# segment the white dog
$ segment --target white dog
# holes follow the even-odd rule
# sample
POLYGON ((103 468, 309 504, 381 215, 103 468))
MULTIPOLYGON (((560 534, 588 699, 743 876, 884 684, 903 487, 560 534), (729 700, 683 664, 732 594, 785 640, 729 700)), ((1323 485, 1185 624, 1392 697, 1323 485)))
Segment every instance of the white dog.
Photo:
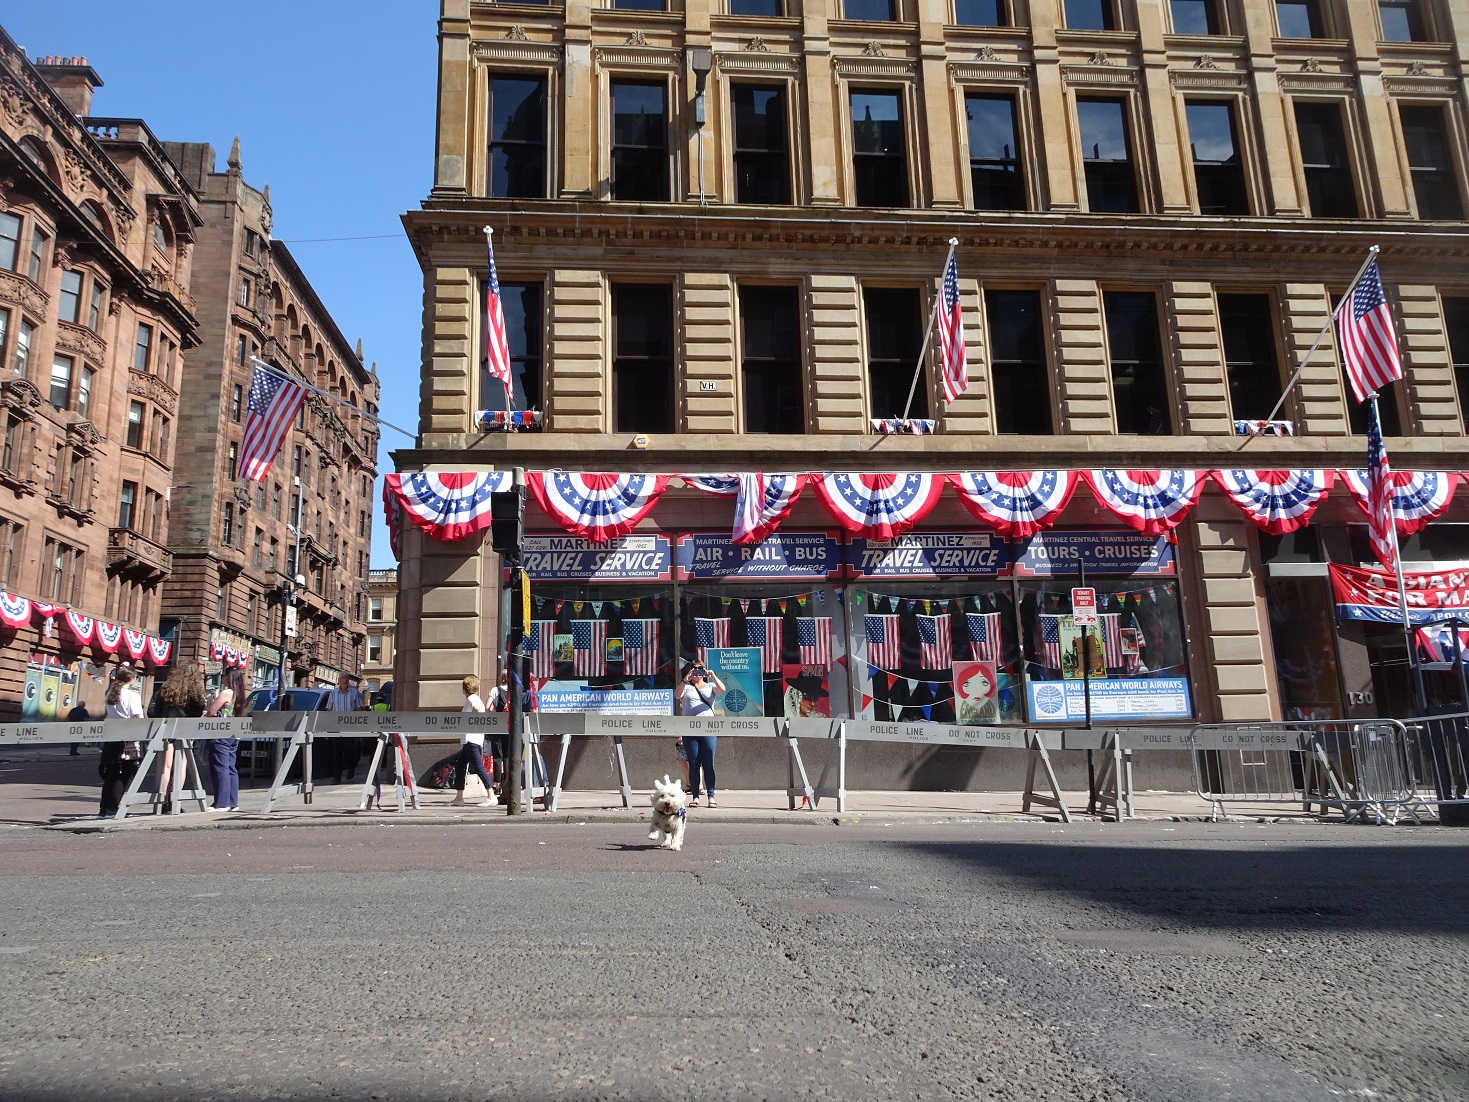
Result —
POLYGON ((666 773, 661 781, 655 779, 651 800, 654 828, 648 836, 663 848, 679 851, 682 847, 686 823, 686 811, 687 795, 683 792, 680 782, 672 780, 666 773))

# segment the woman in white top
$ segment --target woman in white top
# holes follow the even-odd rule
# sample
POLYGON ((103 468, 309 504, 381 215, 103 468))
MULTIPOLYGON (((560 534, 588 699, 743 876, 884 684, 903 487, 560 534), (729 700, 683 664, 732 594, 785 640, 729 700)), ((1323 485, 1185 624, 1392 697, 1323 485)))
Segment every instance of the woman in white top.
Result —
MULTIPOLYGON (((486 796, 477 806, 482 807, 497 806, 493 794, 493 782, 484 765, 483 754, 484 735, 482 731, 465 731, 460 737, 460 749, 454 765, 454 783, 457 793, 451 805, 460 806, 465 805, 464 792, 468 771, 472 768, 484 784, 486 796)), ((469 675, 464 678, 462 684, 466 697, 460 712, 484 713, 485 707, 479 695, 480 682, 477 676, 469 675)))
MULTIPOLYGON (((141 756, 141 744, 135 741, 124 742, 108 741, 103 743, 99 771, 102 782, 99 817, 110 817, 116 814, 123 794, 136 772, 141 756)), ((109 719, 145 719, 140 693, 136 689, 133 670, 124 667, 118 670, 106 694, 106 714, 109 719)))
MULTIPOLYGON (((685 735, 680 741, 687 754, 692 808, 699 806, 702 780, 709 807, 716 806, 714 761, 717 739, 712 735, 685 735)), ((720 678, 701 663, 692 666, 686 671, 679 699, 681 714, 694 717, 712 715, 715 696, 727 688, 720 678)))

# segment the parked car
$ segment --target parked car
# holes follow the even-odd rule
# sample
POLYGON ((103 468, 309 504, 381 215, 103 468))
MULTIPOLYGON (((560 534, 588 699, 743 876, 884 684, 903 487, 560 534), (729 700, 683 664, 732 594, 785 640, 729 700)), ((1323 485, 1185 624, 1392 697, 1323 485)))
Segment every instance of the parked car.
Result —
POLYGON ((250 712, 279 710, 288 711, 302 711, 327 710, 330 690, 322 688, 289 688, 285 690, 283 702, 278 706, 277 702, 278 690, 273 687, 268 686, 254 689, 247 697, 250 712))

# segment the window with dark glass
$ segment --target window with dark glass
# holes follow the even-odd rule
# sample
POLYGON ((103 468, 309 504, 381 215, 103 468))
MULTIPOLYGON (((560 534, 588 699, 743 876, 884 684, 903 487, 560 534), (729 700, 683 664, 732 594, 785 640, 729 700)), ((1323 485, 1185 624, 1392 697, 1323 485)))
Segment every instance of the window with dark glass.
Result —
POLYGON ((673 432, 675 424, 674 344, 673 287, 662 284, 615 284, 612 289, 613 325, 613 432, 673 432))
POLYGON ((16 215, 0 212, 0 268, 15 271, 19 254, 19 248, 21 221, 16 215))
POLYGON ((546 197, 547 141, 547 83, 545 79, 525 76, 492 76, 489 81, 489 194, 494 197, 517 197, 542 198, 546 197))
POLYGON ((1249 213, 1244 172, 1238 145, 1233 109, 1229 103, 1217 101, 1186 101, 1186 115, 1200 214, 1241 215, 1249 213))
POLYGON ((1171 0, 1170 6, 1173 33, 1193 35, 1216 35, 1224 32, 1219 11, 1219 0, 1171 0))
POLYGON ((1118 29, 1116 14, 1114 7, 1115 0, 1064 0, 1065 24, 1068 29, 1077 30, 1113 30, 1118 29))
POLYGON ((1283 388, 1270 299, 1266 294, 1218 294, 1217 302, 1232 414, 1235 420, 1256 420, 1266 418, 1279 398, 1283 388))
POLYGON ((1463 218, 1462 202, 1446 131, 1444 111, 1441 107, 1403 104, 1399 107, 1413 188, 1420 218, 1434 220, 1463 218))
POLYGON ((1325 218, 1357 218, 1359 213, 1351 175, 1340 105, 1335 102, 1298 101, 1293 105, 1311 216, 1325 218))
POLYGON ((247 362, 249 347, 248 340, 245 336, 241 335, 236 339, 235 360, 236 364, 242 366, 247 362))
MULTIPOLYGON (((543 326, 543 287, 540 282, 530 283, 501 283, 501 302, 510 357, 514 407, 518 410, 540 409, 542 400, 543 326)), ((485 379, 483 384, 486 388, 481 408, 496 411, 505 410, 505 388, 498 379, 485 379)))
POLYGON ((34 325, 22 318, 18 330, 13 363, 15 374, 24 376, 27 372, 30 350, 35 329, 34 325))
POLYGON ((104 293, 104 288, 94 280, 91 288, 88 314, 87 327, 96 333, 99 325, 104 293))
POLYGON ((152 330, 150 326, 139 323, 136 333, 133 366, 134 371, 144 372, 148 371, 149 358, 152 340, 152 330))
POLYGON ((136 448, 141 448, 143 431, 144 415, 144 408, 141 402, 133 401, 129 403, 126 430, 126 442, 129 447, 136 448))
POLYGON ((898 92, 853 89, 850 94, 850 102, 853 133, 855 200, 857 207, 906 207, 909 202, 906 156, 905 128, 902 118, 902 98, 898 92))
POLYGON ((611 0, 610 5, 614 10, 643 11, 662 11, 666 10, 665 0, 611 0))
POLYGON ((613 121, 611 190, 613 200, 666 201, 670 193, 670 171, 667 130, 667 89, 663 83, 629 82, 614 82, 611 87, 613 121))
POLYGON ((1118 432, 1124 434, 1165 435, 1172 432, 1171 404, 1162 359, 1156 296, 1147 292, 1105 292, 1104 299, 1107 340, 1118 432))
POLYGON ((131 529, 133 525, 138 486, 136 482, 124 480, 121 484, 119 511, 117 527, 124 529, 131 529))
POLYGON ((70 357, 58 354, 53 357, 53 364, 51 372, 49 398, 50 403, 55 409, 64 410, 69 406, 71 384, 74 370, 74 360, 70 357))
POLYGON ((38 226, 33 227, 27 273, 32 282, 40 283, 44 264, 46 248, 50 236, 38 226))
POLYGON ((230 420, 234 423, 240 423, 242 414, 243 400, 243 388, 241 384, 234 384, 231 391, 230 412, 230 420))
POLYGON ((1380 0, 1379 9, 1384 40, 1396 42, 1427 41, 1431 38, 1420 0, 1380 0))
POLYGON ((238 458, 238 453, 239 447, 238 443, 232 442, 229 446, 228 451, 227 470, 229 479, 233 480, 237 478, 238 458))
POLYGON ((1015 119, 1015 100, 1008 95, 975 94, 965 96, 970 169, 974 208, 982 210, 1017 210, 1025 207, 1020 170, 1015 119))
POLYGON ((1325 36, 1325 29, 1318 0, 1276 0, 1276 8, 1280 37, 1302 39, 1320 38, 1325 36))
POLYGON ((922 339, 923 313, 918 290, 864 287, 862 292, 867 338, 870 415, 875 418, 903 417, 907 408, 909 418, 927 418, 929 408, 926 364, 919 372, 917 386, 912 386, 922 339), (913 395, 911 407, 907 403, 911 387, 913 395))
POLYGON ((77 323, 79 319, 82 282, 82 272, 73 270, 67 270, 62 273, 58 303, 58 317, 62 322, 77 323))
POLYGON ((847 19, 865 21, 896 21, 898 17, 897 0, 843 0, 843 16, 847 19))
POLYGON ((1442 301, 1448 344, 1465 432, 1469 432, 1469 297, 1446 298, 1442 301))
POLYGON ((1006 0, 955 0, 955 25, 996 27, 1009 25, 1008 13, 1006 9, 1006 0))
POLYGON ((730 0, 729 11, 730 15, 777 17, 785 14, 782 0, 730 0))
POLYGON ((799 433, 804 431, 803 375, 800 342, 800 326, 797 287, 741 285, 739 291, 745 432, 754 433, 799 433))
POLYGON ((985 293, 985 304, 995 408, 996 431, 1003 434, 1047 435, 1054 432, 1040 297, 1034 291, 992 290, 985 293))
POLYGON ((93 385, 96 373, 94 369, 83 366, 78 385, 77 402, 76 407, 78 412, 84 416, 88 416, 93 385))
POLYGON ((1124 101, 1117 99, 1077 99, 1077 112, 1083 151, 1083 160, 1089 210, 1093 212, 1125 213, 1138 211, 1137 189, 1131 161, 1124 101))
POLYGON ((740 203, 763 204, 786 204, 790 202, 791 192, 785 87, 780 85, 767 86, 743 84, 735 84, 730 88, 734 117, 734 160, 736 201, 740 203))

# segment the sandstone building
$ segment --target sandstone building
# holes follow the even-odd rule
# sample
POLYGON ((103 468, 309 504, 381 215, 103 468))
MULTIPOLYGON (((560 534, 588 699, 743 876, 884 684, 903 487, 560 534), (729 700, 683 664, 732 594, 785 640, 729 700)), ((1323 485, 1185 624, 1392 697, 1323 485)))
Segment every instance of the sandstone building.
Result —
POLYGON ((379 693, 394 679, 397 593, 397 572, 394 568, 369 570, 365 592, 367 604, 365 624, 366 638, 361 670, 363 692, 379 693))

